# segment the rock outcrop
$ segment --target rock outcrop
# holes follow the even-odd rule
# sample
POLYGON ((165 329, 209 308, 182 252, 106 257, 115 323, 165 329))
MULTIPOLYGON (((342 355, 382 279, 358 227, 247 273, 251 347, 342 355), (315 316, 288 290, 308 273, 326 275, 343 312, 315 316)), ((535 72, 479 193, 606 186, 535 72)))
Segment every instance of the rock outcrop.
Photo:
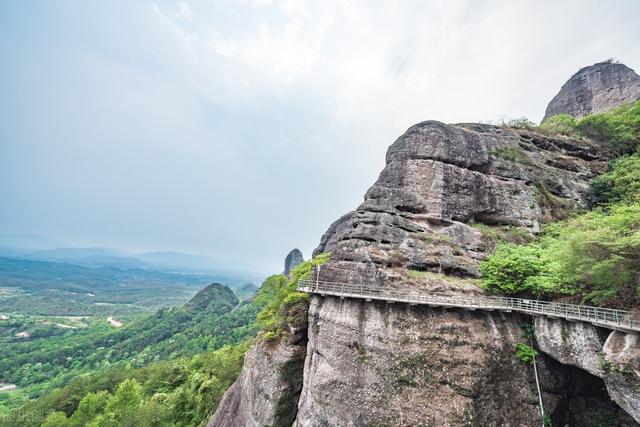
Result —
POLYGON ((634 102, 640 99, 640 77, 631 69, 623 64, 607 61, 583 68, 570 78, 562 87, 560 91, 547 106, 543 121, 554 115, 567 114, 579 118, 589 114, 604 112, 624 103, 634 102))
POLYGON ((313 297, 310 309, 310 325, 303 392, 300 398, 296 426, 360 426, 383 425, 405 426, 490 425, 526 425, 538 416, 535 397, 531 392, 533 377, 513 355, 513 349, 521 334, 520 323, 499 313, 453 311, 415 306, 313 297))
MULTIPOLYGON (((535 131, 478 124, 447 125, 436 121, 426 121, 411 127, 388 148, 385 168, 358 208, 342 216, 328 228, 314 254, 331 252, 331 259, 322 266, 318 279, 451 294, 482 293, 474 280, 479 276, 478 263, 492 251, 497 240, 525 241, 538 232, 544 222, 561 218, 581 203, 590 179, 603 172, 610 157, 605 148, 589 141, 544 135, 535 131)), ((267 354, 259 341, 249 353, 242 374, 221 403, 211 425, 274 425, 275 403, 283 393, 297 398, 297 409, 289 413, 295 426, 540 425, 540 416, 532 369, 514 357, 516 343, 524 342, 521 325, 527 320, 516 314, 480 312, 313 296, 309 307, 306 350, 302 385, 279 373, 291 357, 276 360, 271 354, 286 354, 290 342, 283 340, 267 354)), ((611 363, 637 366, 627 337, 607 346, 599 332, 582 330, 583 326, 571 325, 570 351, 554 342, 560 332, 548 323, 549 338, 538 340, 551 357, 541 362, 545 398, 558 414, 602 402, 602 407, 620 410, 601 389, 588 391, 599 381, 605 381, 614 401, 634 417, 634 381, 605 372, 597 353, 599 347, 611 363), (575 387, 588 389, 569 404, 561 389, 575 387), (568 371, 569 367, 583 373, 585 377, 568 371)), ((578 426, 586 417, 557 416, 578 426)))
POLYGON ((291 250, 285 259, 284 266, 284 274, 288 277, 292 269, 304 262, 304 258, 302 253, 298 248, 291 250))
POLYGON ((375 282, 385 285, 407 283, 399 277, 390 280, 395 268, 441 273, 459 277, 478 277, 478 263, 493 247, 477 224, 525 230, 530 233, 539 232, 541 222, 563 215, 563 209, 579 204, 589 179, 603 171, 608 157, 600 147, 566 138, 551 138, 530 131, 475 124, 449 125, 434 121, 426 121, 412 127, 392 144, 387 153, 386 166, 376 183, 367 191, 364 202, 357 210, 342 217, 328 229, 315 252, 332 252, 331 262, 322 269, 323 278, 330 281, 375 282))
POLYGON ((609 396, 625 411, 640 424, 640 341, 637 334, 630 334, 618 331, 607 331, 585 323, 573 323, 557 319, 551 319, 540 317, 535 319, 535 336, 539 349, 563 364, 574 366, 582 369, 604 380, 609 396))
POLYGON ((219 404, 216 412, 209 422, 207 427, 289 426, 295 421, 298 397, 302 388, 303 369, 306 352, 306 340, 292 343, 284 340, 276 344, 261 341, 257 343, 246 353, 242 370, 237 380, 227 391, 219 404))

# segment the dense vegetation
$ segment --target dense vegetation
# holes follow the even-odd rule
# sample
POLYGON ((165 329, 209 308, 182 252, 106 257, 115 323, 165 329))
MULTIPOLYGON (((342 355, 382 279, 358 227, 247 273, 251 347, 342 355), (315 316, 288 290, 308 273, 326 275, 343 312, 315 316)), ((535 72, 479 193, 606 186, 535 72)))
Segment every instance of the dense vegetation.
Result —
POLYGON ((258 322, 263 334, 263 339, 274 340, 282 336, 288 329, 290 325, 296 326, 306 322, 306 313, 308 294, 296 291, 298 281, 309 276, 315 266, 324 264, 329 258, 329 254, 322 254, 301 264, 292 270, 289 279, 282 275, 272 276, 265 281, 256 300, 264 304, 264 308, 257 316, 258 322))
POLYGON ((39 425, 45 419, 42 425, 52 427, 79 426, 196 426, 208 417, 212 409, 215 409, 224 392, 237 376, 242 366, 242 358, 247 344, 239 344, 189 358, 157 363, 144 368, 131 368, 113 369, 81 377, 65 387, 27 404, 6 419, 6 424, 20 426, 39 425))
POLYGON ((591 181, 584 203, 591 211, 577 212, 564 221, 548 224, 542 234, 536 241, 523 245, 505 243, 498 245, 495 251, 480 267, 483 274, 482 285, 490 291, 507 294, 550 297, 569 295, 577 300, 593 304, 619 307, 640 306, 640 151, 632 152, 640 147, 640 101, 633 105, 622 106, 609 113, 593 115, 577 120, 570 117, 558 116, 549 119, 542 125, 547 129, 568 134, 579 134, 607 142, 619 156, 611 161, 607 172, 591 181))
POLYGON ((115 330, 104 322, 88 328, 69 330, 62 335, 51 338, 14 343, 3 350, 3 357, 0 361, 0 372, 3 380, 16 384, 30 397, 37 397, 65 384, 71 379, 81 374, 107 369, 113 366, 121 367, 125 366, 142 367, 152 362, 197 354, 221 348, 225 345, 239 343, 258 332, 254 320, 261 306, 253 301, 240 304, 231 290, 223 285, 213 284, 200 291, 191 301, 181 308, 162 309, 153 315, 143 317, 115 330))
POLYGON ((541 129, 554 133, 571 136, 586 137, 604 142, 618 155, 630 154, 636 151, 640 144, 640 101, 633 104, 625 104, 609 112, 589 115, 579 119, 566 114, 559 115, 551 117, 541 124, 541 129))
MULTIPOLYGON (((96 336, 71 331, 43 348, 26 346, 0 362, 0 372, 16 373, 16 381, 22 381, 21 373, 35 383, 26 387, 37 399, 26 402, 4 402, 9 407, 21 406, 5 417, 5 424, 15 426, 45 425, 50 426, 197 426, 214 411, 225 390, 235 379, 242 365, 242 356, 252 337, 260 332, 262 339, 282 338, 291 323, 306 321, 306 295, 296 291, 298 280, 309 275, 313 267, 326 261, 329 255, 322 255, 299 266, 292 271, 290 279, 280 275, 269 277, 252 300, 239 304, 232 292, 223 285, 213 284, 202 290, 183 307, 158 311, 155 315, 146 317, 114 331, 107 329, 96 336), (30 366, 32 371, 23 371, 21 366, 30 366), (33 363, 46 359, 48 363, 33 363)), ((15 399, 15 392, 0 394, 15 399)))

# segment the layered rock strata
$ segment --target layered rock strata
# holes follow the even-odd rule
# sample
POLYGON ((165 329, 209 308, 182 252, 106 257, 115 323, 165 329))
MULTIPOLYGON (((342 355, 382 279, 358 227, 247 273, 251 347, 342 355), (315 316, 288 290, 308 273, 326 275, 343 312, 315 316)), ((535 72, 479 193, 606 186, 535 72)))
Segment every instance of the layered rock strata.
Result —
POLYGON ((554 115, 567 114, 579 118, 589 114, 605 112, 623 103, 631 103, 640 99, 640 77, 630 68, 623 64, 607 61, 583 68, 570 78, 562 87, 559 92, 548 105, 545 112, 544 120, 554 115))

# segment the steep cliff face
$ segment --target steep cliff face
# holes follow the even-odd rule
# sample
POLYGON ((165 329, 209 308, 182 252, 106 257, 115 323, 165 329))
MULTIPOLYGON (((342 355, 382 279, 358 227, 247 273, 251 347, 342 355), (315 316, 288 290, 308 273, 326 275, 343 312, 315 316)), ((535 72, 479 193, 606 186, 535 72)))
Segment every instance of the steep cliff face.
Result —
MULTIPOLYGON (((513 355, 516 343, 524 342, 521 325, 527 320, 508 313, 454 310, 314 296, 309 307, 308 340, 305 351, 287 352, 290 343, 283 341, 270 351, 286 356, 277 359, 263 351, 259 342, 248 355, 243 373, 222 402, 211 425, 276 425, 274 404, 281 396, 289 396, 290 418, 295 426, 438 425, 540 425, 540 416, 533 372, 513 355), (304 357, 304 369, 295 382, 280 366, 298 362, 304 357)), ((494 249, 497 234, 507 241, 523 241, 539 231, 542 223, 563 217, 572 208, 580 205, 590 179, 603 172, 610 155, 605 148, 588 141, 544 135, 534 131, 477 124, 448 125, 431 120, 410 127, 387 151, 386 166, 357 209, 336 220, 322 237, 316 253, 331 252, 331 258, 321 269, 318 279, 454 294, 483 292, 473 280, 479 276, 478 263, 494 249)), ((597 351, 612 353, 606 360, 635 359, 626 338, 618 338, 608 351, 599 331, 580 332, 570 340, 570 350, 540 336, 538 340, 549 357, 540 362, 545 403, 559 422, 583 426, 592 414, 579 408, 594 408, 620 413, 621 425, 634 425, 624 410, 634 416, 636 385, 625 376, 604 374, 597 351), (598 383, 604 381, 613 401, 598 383)))
POLYGON ((243 368, 237 380, 224 395, 215 414, 209 422, 207 427, 282 426, 291 425, 295 419, 298 397, 302 388, 303 369, 306 352, 306 339, 294 343, 284 340, 276 344, 265 342, 259 342, 246 353, 243 368))
POLYGON ((451 311, 423 307, 315 297, 311 303, 309 336, 304 383, 296 422, 296 426, 445 425, 525 425, 538 416, 531 375, 513 356, 513 348, 522 333, 517 320, 494 313, 451 311))
POLYGON ((386 286, 403 286, 407 282, 396 272, 400 268, 446 274, 459 277, 476 277, 478 263, 492 248, 491 243, 475 225, 479 223, 509 226, 533 233, 539 231, 541 222, 563 214, 563 209, 579 204, 589 179, 604 170, 606 153, 599 147, 565 138, 551 138, 528 131, 474 124, 447 125, 433 120, 414 125, 390 147, 387 154, 387 163, 378 180, 366 193, 364 203, 355 211, 342 217, 328 229, 315 252, 332 252, 331 262, 321 272, 325 280, 375 283, 386 286))
POLYGON ((564 84, 559 92, 548 105, 545 113, 544 120, 554 115, 563 114, 568 114, 577 118, 590 114, 604 112, 624 103, 634 102, 640 98, 640 77, 631 69, 623 64, 608 62, 602 62, 581 69, 564 84))
MULTIPOLYGON (((470 278, 478 277, 478 263, 493 249, 493 242, 477 223, 499 226, 506 233, 536 233, 540 223, 563 214, 563 209, 579 204, 588 180, 603 170, 607 153, 598 147, 564 138, 551 138, 528 131, 473 124, 451 125, 430 121, 413 126, 388 149, 386 166, 358 209, 340 218, 325 234, 316 252, 332 252, 331 260, 321 268, 320 280, 362 283, 399 288, 423 289, 445 293, 481 293, 470 278)), ((310 308, 309 333, 304 384, 295 425, 302 426, 339 425, 493 425, 529 425, 539 417, 532 373, 513 356, 515 344, 522 341, 521 318, 495 313, 465 312, 314 297, 310 308)))
POLYGON ((573 323, 557 319, 540 318, 535 318, 535 334, 538 347, 544 352, 563 364, 578 367, 603 380, 610 397, 615 402, 640 424, 640 342, 637 334, 630 334, 618 331, 607 331, 586 323, 573 323))

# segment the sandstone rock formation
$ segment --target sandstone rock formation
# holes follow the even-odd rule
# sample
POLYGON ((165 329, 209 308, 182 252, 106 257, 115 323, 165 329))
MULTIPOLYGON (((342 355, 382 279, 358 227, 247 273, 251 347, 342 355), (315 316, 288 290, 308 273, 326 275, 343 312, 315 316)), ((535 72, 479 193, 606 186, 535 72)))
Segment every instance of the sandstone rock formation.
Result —
POLYGON ((309 343, 305 365, 304 385, 295 426, 359 426, 382 425, 396 426, 497 425, 526 425, 538 416, 535 397, 531 393, 531 375, 512 354, 521 333, 519 323, 498 313, 450 311, 425 307, 314 297, 310 309, 309 343))
POLYGON ((630 334, 618 331, 607 331, 586 323, 572 323, 557 319, 550 319, 541 317, 535 319, 535 332, 536 340, 540 349, 561 363, 571 365, 582 369, 604 380, 609 396, 637 422, 640 423, 640 341, 637 334, 630 334))
POLYGON ((387 153, 386 166, 377 181, 366 193, 364 203, 355 211, 342 217, 328 229, 315 252, 332 252, 331 262, 322 269, 323 279, 331 281, 374 282, 386 286, 402 286, 407 281, 393 274, 395 268, 402 268, 461 277, 478 277, 477 264, 494 247, 477 225, 503 226, 507 229, 519 228, 531 233, 539 232, 541 222, 562 215, 564 208, 578 204, 590 178, 602 172, 608 156, 599 146, 566 138, 551 138, 530 131, 475 124, 449 125, 434 121, 426 121, 412 127, 392 144, 387 153))
POLYGON ((545 114, 543 121, 554 115, 563 114, 568 114, 577 118, 590 114, 603 112, 611 109, 623 103, 629 103, 640 99, 640 77, 631 69, 623 64, 608 61, 595 64, 581 69, 564 84, 559 92, 548 105, 545 114))
MULTIPOLYGON (((495 248, 497 234, 509 241, 523 241, 539 231, 543 222, 563 217, 570 208, 580 205, 590 179, 604 171, 610 155, 604 147, 587 141, 544 135, 534 131, 478 124, 449 125, 431 120, 412 126, 388 148, 386 166, 357 209, 342 216, 330 226, 314 253, 331 252, 331 259, 320 269, 320 280, 368 284, 396 288, 419 289, 452 294, 483 292, 474 281, 479 276, 478 263, 495 248)), ((314 296, 310 304, 302 386, 277 367, 300 359, 298 352, 288 353, 286 339, 268 353, 260 349, 264 344, 259 341, 247 357, 243 373, 221 403, 211 425, 274 425, 274 405, 259 402, 271 395, 292 397, 287 407, 298 407, 289 414, 295 426, 540 425, 540 416, 532 369, 514 357, 515 344, 523 341, 521 325, 526 319, 514 314, 443 309, 314 296), (276 360, 271 354, 296 354, 276 360)), ((624 344, 603 345, 600 334, 581 331, 582 326, 568 326, 577 335, 568 341, 572 348, 561 353, 555 340, 565 333, 545 324, 550 336, 538 338, 550 356, 540 364, 545 402, 563 424, 583 425, 594 406, 621 412, 622 426, 634 423, 600 388, 591 387, 603 378, 615 402, 635 417, 634 381, 604 373, 597 356, 591 354, 600 346, 610 361, 632 358, 624 344), (587 390, 581 397, 565 391, 577 385, 587 390), (583 417, 566 415, 577 408, 584 408, 583 417)))
POLYGON ((296 248, 296 249, 291 250, 285 259, 284 266, 284 275, 289 276, 291 270, 297 266, 304 262, 304 258, 300 250, 296 248))
POLYGON ((207 427, 287 426, 292 424, 295 418, 298 397, 302 388, 303 368, 306 352, 306 339, 301 341, 292 343, 284 341, 274 345, 268 342, 261 342, 255 345, 246 353, 243 368, 238 378, 224 395, 215 414, 209 422, 207 427))

